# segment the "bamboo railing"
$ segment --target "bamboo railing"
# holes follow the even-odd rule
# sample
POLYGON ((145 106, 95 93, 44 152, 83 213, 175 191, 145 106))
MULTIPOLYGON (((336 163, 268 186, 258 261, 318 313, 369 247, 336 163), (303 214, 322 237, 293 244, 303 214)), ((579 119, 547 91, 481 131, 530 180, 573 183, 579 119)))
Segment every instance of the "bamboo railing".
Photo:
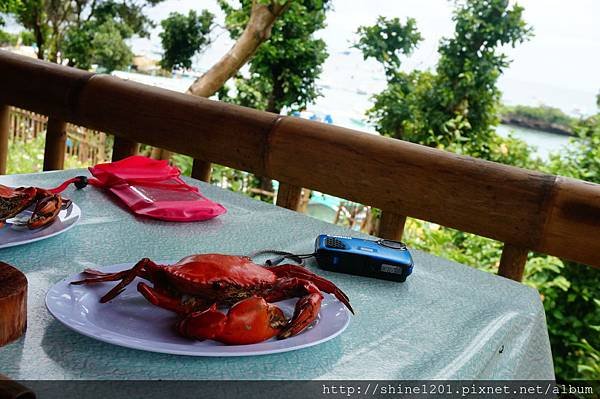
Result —
POLYGON ((82 71, 7 53, 0 53, 0 130, 0 168, 6 156, 4 141, 6 115, 9 104, 49 116, 51 122, 46 144, 47 168, 58 167, 64 150, 63 137, 64 123, 69 122, 115 135, 113 160, 136 153, 139 142, 192 156, 196 159, 193 176, 206 180, 213 162, 281 181, 277 204, 293 210, 299 206, 302 186, 381 209, 380 236, 400 240, 407 215, 504 242, 504 246, 498 274, 521 281, 528 252, 534 250, 600 268, 600 185, 546 174, 463 156, 406 142, 301 119, 272 114, 82 71))

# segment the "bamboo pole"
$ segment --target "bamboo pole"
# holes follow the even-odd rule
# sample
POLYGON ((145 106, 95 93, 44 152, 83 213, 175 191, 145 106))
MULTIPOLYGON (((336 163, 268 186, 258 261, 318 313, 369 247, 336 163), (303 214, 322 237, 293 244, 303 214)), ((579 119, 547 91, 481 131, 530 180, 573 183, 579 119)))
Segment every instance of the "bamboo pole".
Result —
POLYGON ((191 176, 199 180, 210 183, 212 170, 212 165, 210 162, 206 162, 200 159, 195 158, 193 161, 191 176))
POLYGON ((509 244, 505 244, 502 253, 499 267, 498 274, 502 276, 519 282, 522 280, 529 250, 509 244))
POLYGON ((403 236, 404 227, 406 222, 406 216, 401 215, 388 211, 383 211, 382 214, 379 227, 379 236, 383 238, 397 241, 401 241, 403 236))
POLYGON ((7 105, 0 104, 0 174, 6 174, 7 169, 8 155, 9 138, 10 132, 10 107, 7 105))
POLYGON ((126 138, 115 136, 113 146, 112 161, 114 162, 136 154, 138 153, 139 145, 136 141, 130 140, 126 138))
POLYGON ((66 130, 67 125, 66 122, 53 118, 49 118, 47 124, 43 169, 45 171, 56 170, 60 170, 64 169, 65 154, 67 133, 66 130))
POLYGON ((302 188, 295 186, 282 182, 280 182, 277 194, 277 199, 276 204, 281 207, 282 207, 296 211, 299 209, 302 196, 302 188))

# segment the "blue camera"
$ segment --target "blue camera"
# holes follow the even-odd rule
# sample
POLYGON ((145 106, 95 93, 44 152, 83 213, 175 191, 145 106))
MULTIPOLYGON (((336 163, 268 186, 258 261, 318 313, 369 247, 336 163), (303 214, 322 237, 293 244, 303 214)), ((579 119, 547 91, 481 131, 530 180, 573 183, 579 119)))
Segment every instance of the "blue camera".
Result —
POLYGON ((413 259, 405 244, 398 241, 379 239, 381 240, 369 240, 344 236, 330 235, 318 235, 315 244, 315 256, 319 267, 325 270, 383 279, 402 282, 413 272, 413 259))

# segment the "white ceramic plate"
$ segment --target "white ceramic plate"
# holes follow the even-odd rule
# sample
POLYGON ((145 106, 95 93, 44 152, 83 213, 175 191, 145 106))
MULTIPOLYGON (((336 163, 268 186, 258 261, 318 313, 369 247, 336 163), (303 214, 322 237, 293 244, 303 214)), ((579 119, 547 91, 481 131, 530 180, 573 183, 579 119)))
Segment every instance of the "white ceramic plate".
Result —
MULTIPOLYGON (((67 209, 61 210, 57 218, 51 224, 41 228, 33 230, 28 229, 26 226, 19 226, 11 224, 9 219, 4 227, 0 228, 0 249, 13 246, 22 245, 52 237, 65 232, 74 227, 81 217, 81 209, 74 203, 67 209)), ((29 217, 32 211, 25 211, 17 216, 24 217, 29 217)))
MULTIPOLYGON (((325 293, 319 317, 312 326, 296 336, 283 340, 271 339, 258 344, 229 346, 211 340, 195 341, 181 337, 172 328, 177 318, 172 312, 153 306, 140 295, 136 288, 138 278, 129 285, 124 292, 108 303, 102 304, 98 300, 117 282, 111 282, 88 285, 70 285, 69 282, 82 279, 83 275, 77 274, 59 282, 50 289, 46 296, 46 305, 51 314, 64 325, 86 336, 117 345, 154 352, 194 356, 245 356, 271 354, 306 348, 329 340, 344 332, 350 321, 350 312, 333 296, 325 293)), ((287 316, 291 316, 297 299, 290 299, 276 303, 287 316)), ((129 269, 133 264, 128 263, 98 268, 106 272, 114 272, 129 269)))

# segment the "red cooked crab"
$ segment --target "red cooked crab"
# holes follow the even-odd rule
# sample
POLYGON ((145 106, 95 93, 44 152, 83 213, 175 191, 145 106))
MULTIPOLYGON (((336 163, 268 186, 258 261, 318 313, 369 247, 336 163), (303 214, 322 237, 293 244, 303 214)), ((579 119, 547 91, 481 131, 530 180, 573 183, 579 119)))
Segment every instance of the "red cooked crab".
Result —
POLYGON ((72 201, 63 199, 59 194, 56 194, 49 190, 35 187, 20 187, 14 189, 6 186, 0 185, 0 227, 4 224, 6 220, 15 216, 35 203, 35 207, 31 217, 26 223, 30 229, 35 229, 47 225, 56 219, 61 209, 67 209, 70 205, 72 201))
POLYGON ((247 257, 217 254, 189 255, 173 265, 158 265, 145 257, 131 269, 115 273, 105 273, 89 269, 83 271, 91 277, 70 284, 86 284, 122 280, 99 301, 105 303, 120 294, 137 276, 153 283, 152 287, 141 281, 137 286, 138 291, 151 303, 174 312, 182 316, 174 328, 184 336, 197 339, 211 339, 233 345, 257 343, 275 336, 281 339, 300 333, 316 319, 323 299, 322 291, 333 294, 352 312, 347 296, 331 282, 300 266, 292 265, 282 265, 268 268, 255 264, 247 257), (299 297, 293 317, 289 321, 277 306, 268 303, 292 297, 299 297), (227 314, 221 313, 216 307, 231 306, 227 314))

